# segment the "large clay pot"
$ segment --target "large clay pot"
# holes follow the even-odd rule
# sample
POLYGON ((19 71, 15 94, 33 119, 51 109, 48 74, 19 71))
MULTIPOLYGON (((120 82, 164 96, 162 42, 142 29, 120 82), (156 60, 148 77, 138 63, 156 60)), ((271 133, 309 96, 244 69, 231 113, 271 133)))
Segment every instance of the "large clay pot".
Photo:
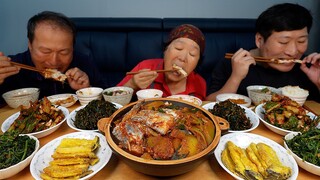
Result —
POLYGON ((116 138, 112 134, 113 125, 113 121, 117 120, 130 110, 137 102, 132 103, 125 106, 115 112, 110 118, 106 118, 100 119, 98 123, 98 127, 100 131, 105 133, 106 139, 110 147, 115 154, 129 166, 133 169, 139 172, 150 175, 157 176, 172 176, 182 174, 192 170, 199 165, 211 155, 213 151, 219 142, 221 135, 221 131, 227 131, 229 127, 229 123, 224 119, 213 115, 208 111, 201 107, 191 103, 177 99, 154 98, 152 99, 146 99, 145 102, 154 101, 164 101, 172 103, 178 106, 196 108, 202 111, 214 123, 215 129, 215 135, 213 140, 206 149, 195 155, 185 158, 177 160, 150 160, 141 158, 131 154, 118 147, 116 143, 116 138))

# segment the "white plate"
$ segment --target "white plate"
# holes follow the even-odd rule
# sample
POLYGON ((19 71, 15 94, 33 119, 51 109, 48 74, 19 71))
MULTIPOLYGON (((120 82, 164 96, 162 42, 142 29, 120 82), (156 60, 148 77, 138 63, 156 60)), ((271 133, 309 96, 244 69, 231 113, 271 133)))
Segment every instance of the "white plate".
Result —
POLYGON ((97 173, 107 164, 110 159, 112 152, 106 141, 106 137, 101 134, 96 132, 76 132, 68 134, 59 137, 51 141, 42 147, 35 155, 31 162, 30 166, 30 170, 31 174, 36 180, 41 180, 40 175, 44 168, 50 165, 48 163, 54 159, 51 156, 54 152, 56 148, 61 142, 62 139, 67 138, 75 138, 94 139, 95 136, 98 136, 100 141, 100 146, 96 152, 96 154, 99 158, 99 162, 93 166, 90 166, 89 169, 94 171, 92 173, 82 178, 81 179, 81 180, 85 179, 89 179, 95 175, 97 173))
POLYGON ((226 100, 229 99, 242 99, 247 103, 243 104, 238 104, 246 107, 249 107, 251 104, 251 99, 248 97, 243 95, 231 93, 224 93, 222 94, 217 95, 216 100, 217 98, 217 102, 221 102, 226 100))
POLYGON ((292 171, 291 177, 287 179, 290 180, 296 180, 297 178, 299 169, 297 164, 293 157, 289 154, 288 153, 286 149, 277 143, 269 139, 262 136, 250 133, 231 133, 225 135, 220 138, 220 141, 214 152, 216 158, 221 167, 236 179, 242 179, 242 178, 233 173, 226 167, 224 165, 221 159, 221 154, 224 149, 225 149, 227 141, 232 141, 233 143, 241 148, 247 148, 250 144, 251 143, 264 143, 268 145, 273 148, 283 165, 286 166, 290 167, 292 171))
MULTIPOLYGON (((36 137, 28 135, 28 136, 36 141, 35 145, 35 149, 34 152, 25 159, 22 161, 16 164, 6 168, 0 170, 1 179, 5 179, 10 177, 13 176, 21 171, 30 164, 31 161, 34 156, 38 150, 40 146, 39 140, 36 137)), ((19 136, 23 136, 25 135, 21 135, 19 136)))
MULTIPOLYGON (((276 133, 280 135, 283 135, 284 136, 291 132, 295 132, 296 131, 292 131, 281 128, 273 125, 264 120, 264 114, 265 110, 264 110, 263 106, 265 103, 258 105, 255 110, 255 112, 259 117, 260 119, 267 128, 276 133)), ((312 119, 316 116, 313 113, 309 112, 306 114, 309 115, 312 119)), ((316 127, 320 128, 320 122, 319 125, 316 127)))
POLYGON ((73 96, 74 100, 73 102, 68 103, 64 104, 60 104, 60 106, 67 107, 69 107, 76 103, 78 101, 78 97, 74 94, 59 94, 50 96, 47 97, 52 104, 55 104, 55 102, 63 100, 69 98, 71 96, 73 96))
MULTIPOLYGON (((52 133, 58 129, 66 119, 67 118, 69 114, 69 110, 67 108, 60 106, 56 107, 61 110, 65 116, 65 118, 58 124, 54 126, 44 130, 36 132, 30 133, 27 134, 30 135, 34 136, 38 138, 41 138, 46 136, 52 133)), ((1 127, 1 131, 4 132, 8 130, 13 122, 19 117, 20 113, 21 112, 17 112, 6 119, 3 123, 1 127)))
MULTIPOLYGON (((85 105, 83 106, 81 106, 72 111, 67 118, 67 123, 69 127, 77 131, 90 132, 94 131, 97 132, 98 132, 98 128, 97 130, 86 130, 77 128, 74 124, 75 117, 77 112, 87 106, 85 105)), ((123 106, 117 103, 112 102, 114 105, 115 103, 116 108, 119 109, 123 106)))
POLYGON ((174 95, 166 97, 169 98, 174 98, 182 100, 193 103, 197 105, 201 106, 202 102, 202 100, 197 97, 189 95, 174 95))
MULTIPOLYGON (((284 141, 284 145, 285 147, 288 151, 294 158, 300 167, 311 173, 315 174, 319 176, 320 176, 320 166, 318 166, 314 164, 310 163, 306 161, 305 161, 294 153, 291 150, 286 143, 286 141, 284 141)), ((298 132, 292 132, 288 134, 283 138, 286 140, 290 140, 296 136, 296 135, 301 134, 298 132)))
MULTIPOLYGON (((252 122, 252 127, 250 129, 244 130, 228 130, 228 132, 249 132, 257 128, 259 124, 260 120, 259 122, 259 117, 250 109, 244 106, 240 105, 239 106, 244 109, 245 109, 245 113, 247 117, 248 119, 249 117, 251 124, 252 122)), ((213 107, 218 103, 216 102, 210 102, 212 103, 208 103, 202 106, 203 108, 207 110, 212 109, 213 109, 213 107)))

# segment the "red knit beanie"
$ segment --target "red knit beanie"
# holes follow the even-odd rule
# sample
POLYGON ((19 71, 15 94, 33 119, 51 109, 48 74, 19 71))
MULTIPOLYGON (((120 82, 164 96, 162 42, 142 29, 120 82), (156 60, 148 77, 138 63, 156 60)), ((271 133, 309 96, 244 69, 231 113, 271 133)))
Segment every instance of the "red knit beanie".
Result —
POLYGON ((188 38, 194 41, 199 45, 200 49, 200 54, 203 55, 205 48, 205 38, 201 30, 194 26, 190 24, 184 24, 174 28, 170 33, 167 40, 167 45, 171 43, 174 40, 178 38, 188 38))

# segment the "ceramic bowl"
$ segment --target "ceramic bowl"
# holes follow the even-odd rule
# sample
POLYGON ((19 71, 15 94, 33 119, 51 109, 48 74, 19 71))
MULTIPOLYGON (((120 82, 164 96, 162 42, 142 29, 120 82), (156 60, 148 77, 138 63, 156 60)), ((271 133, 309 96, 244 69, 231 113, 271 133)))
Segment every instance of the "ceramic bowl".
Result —
POLYGON ((8 105, 12 108, 17 108, 22 105, 27 107, 30 105, 30 101, 33 102, 37 100, 38 100, 40 91, 39 88, 20 88, 22 89, 18 89, 6 92, 2 96, 8 105))
POLYGON ((70 107, 78 101, 78 97, 74 94, 59 94, 50 96, 47 97, 50 102, 55 105, 66 107, 70 107))
POLYGON ((36 137, 32 136, 28 136, 31 138, 35 140, 36 142, 36 146, 34 152, 28 157, 22 161, 18 163, 7 168, 3 169, 0 170, 1 179, 6 179, 10 177, 15 175, 21 171, 29 165, 33 157, 34 157, 40 146, 39 140, 36 137))
POLYGON ((122 105, 126 105, 127 104, 131 101, 134 90, 133 89, 129 87, 124 87, 124 86, 122 87, 113 87, 105 89, 102 93, 105 100, 106 101, 117 103, 122 105))
MULTIPOLYGON (((61 110, 65 116, 65 118, 58 124, 47 129, 41 131, 30 133, 27 134, 29 135, 36 136, 34 137, 40 138, 44 137, 52 133, 58 129, 64 122, 68 116, 69 114, 69 110, 66 108, 62 106, 58 106, 57 108, 61 110)), ((8 130, 13 122, 19 117, 20 113, 21 112, 17 112, 6 119, 3 123, 1 127, 2 132, 4 132, 8 130)))
POLYGON ((136 93, 138 100, 146 99, 151 98, 161 98, 163 94, 164 93, 160 90, 156 89, 143 89, 136 92, 136 93))
POLYGON ((281 89, 274 88, 274 87, 259 85, 252 85, 247 87, 247 92, 249 97, 256 106, 266 101, 270 101, 273 93, 281 94, 281 89), (262 89, 264 89, 267 88, 269 89, 269 93, 261 92, 262 89))
MULTIPOLYGON (((258 127, 260 121, 258 116, 250 109, 244 106, 239 105, 244 109, 245 109, 245 111, 246 117, 250 119, 250 121, 252 124, 251 128, 244 130, 230 130, 230 129, 227 131, 231 133, 236 132, 248 132, 252 131, 258 127)), ((210 102, 212 103, 208 103, 202 106, 203 108, 207 110, 212 109, 213 109, 213 107, 218 103, 216 102, 210 102)))
POLYGON ((298 132, 292 132, 288 134, 284 137, 284 146, 288 151, 294 158, 300 167, 311 173, 315 174, 319 176, 320 176, 320 166, 318 166, 316 165, 303 160, 303 159, 291 151, 291 150, 288 146, 286 142, 286 140, 290 140, 292 139, 299 134, 301 134, 298 132))
POLYGON ((216 96, 216 98, 217 102, 221 102, 226 100, 229 99, 232 101, 235 101, 235 103, 243 106, 248 107, 251 105, 251 99, 248 97, 243 95, 231 93, 223 93, 216 96), (241 101, 241 104, 240 101, 236 101, 238 100, 242 100, 241 101), (242 103, 242 101, 243 101, 245 102, 242 103))
POLYGON ((207 148, 196 154, 192 156, 176 160, 161 160, 145 159, 131 154, 121 148, 117 145, 117 141, 115 137, 112 133, 114 126, 114 121, 118 120, 121 117, 133 108, 134 105, 141 102, 141 101, 134 102, 127 105, 115 112, 111 118, 103 118, 98 122, 98 126, 100 131, 104 132, 108 143, 114 153, 124 162, 130 167, 135 170, 142 173, 155 176, 173 176, 185 173, 192 170, 202 163, 203 161, 207 160, 207 157, 212 154, 213 151, 219 142, 222 130, 228 130, 228 125, 227 121, 220 121, 216 119, 213 115, 201 107, 189 102, 183 101, 177 99, 159 98, 153 98, 151 99, 147 99, 144 101, 149 102, 162 101, 171 103, 176 106, 194 108, 199 110, 203 112, 205 116, 209 118, 214 123, 215 134, 212 141, 207 148))
POLYGON ((90 101, 98 99, 99 100, 103 99, 102 98, 102 95, 103 89, 98 87, 91 87, 87 88, 84 88, 76 91, 76 94, 78 98, 81 105, 85 105, 89 103, 90 101))
POLYGON ((282 95, 286 96, 295 101, 302 106, 305 102, 309 94, 309 91, 301 88, 298 86, 286 86, 281 88, 282 94, 282 95))
POLYGON ((194 96, 188 95, 174 95, 166 97, 169 98, 175 98, 185 101, 193 103, 199 106, 201 106, 202 102, 202 100, 194 96))
MULTIPOLYGON (((264 119, 265 108, 264 110, 263 106, 264 104, 262 104, 258 105, 255 109, 255 113, 259 116, 259 118, 266 127, 272 131, 280 135, 284 136, 291 132, 295 132, 296 131, 292 131, 281 128, 273 125, 269 123, 265 120, 264 119)), ((310 112, 308 112, 307 115, 308 115, 313 119, 315 118, 315 114, 314 114, 310 112)), ((316 127, 320 128, 320 122, 319 125, 316 127)))

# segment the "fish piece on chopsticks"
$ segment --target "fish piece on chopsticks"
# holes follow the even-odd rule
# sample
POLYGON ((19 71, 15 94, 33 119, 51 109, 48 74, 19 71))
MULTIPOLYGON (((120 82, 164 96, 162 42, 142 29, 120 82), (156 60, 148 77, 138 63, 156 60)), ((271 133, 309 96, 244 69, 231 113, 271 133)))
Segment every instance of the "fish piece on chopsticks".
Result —
POLYGON ((176 70, 185 77, 188 75, 186 71, 184 71, 181 67, 176 65, 177 64, 173 64, 173 67, 171 67, 175 70, 176 70))
POLYGON ((47 79, 52 79, 57 81, 64 82, 67 78, 67 76, 56 69, 45 69, 43 73, 44 77, 47 79))

